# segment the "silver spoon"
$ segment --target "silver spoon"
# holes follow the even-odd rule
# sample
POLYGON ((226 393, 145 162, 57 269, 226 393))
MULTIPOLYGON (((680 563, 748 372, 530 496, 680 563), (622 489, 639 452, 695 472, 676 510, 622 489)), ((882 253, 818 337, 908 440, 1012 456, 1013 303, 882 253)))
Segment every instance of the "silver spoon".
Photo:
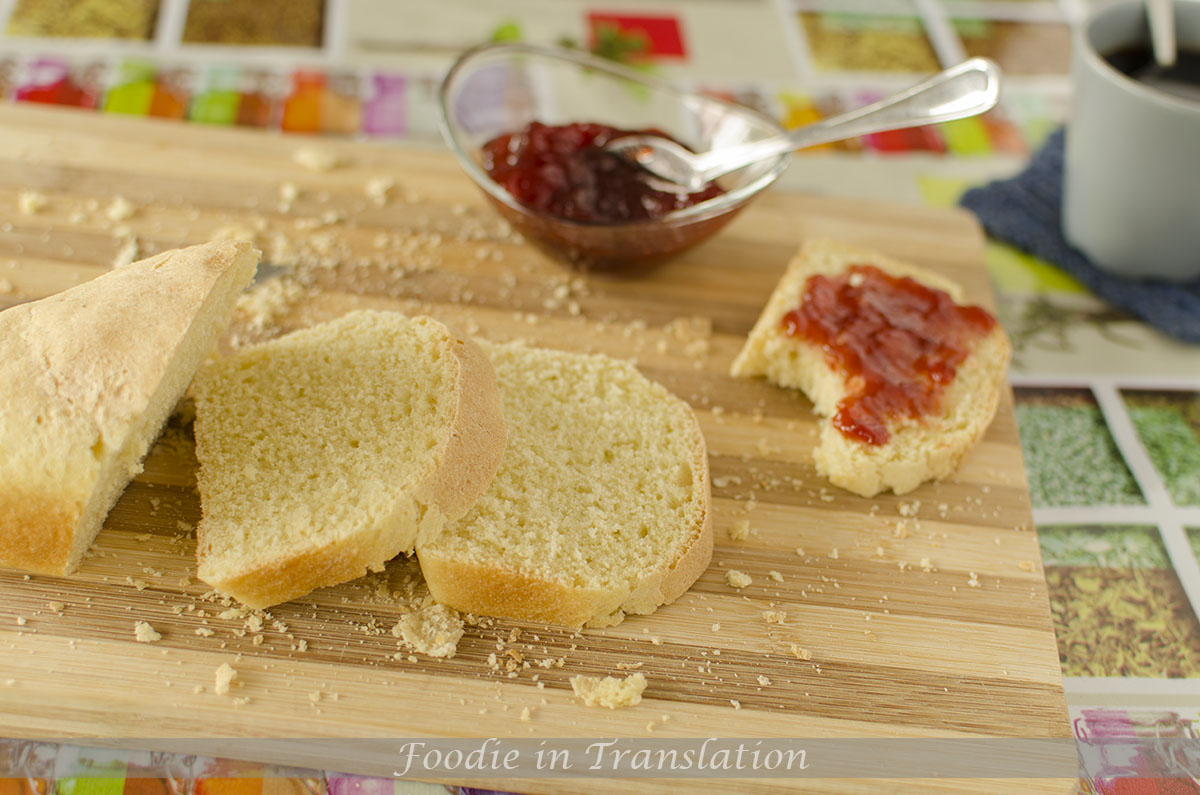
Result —
POLYGON ((884 131, 901 129, 960 119, 980 114, 995 106, 999 93, 1000 71, 994 62, 983 58, 971 58, 891 97, 855 110, 805 126, 784 135, 696 154, 668 139, 653 135, 634 135, 618 138, 608 143, 606 149, 630 160, 653 174, 690 191, 697 191, 716 178, 750 164, 797 149, 884 131))
POLYGON ((1147 12, 1155 61, 1159 67, 1171 67, 1176 61, 1177 57, 1174 24, 1174 17, 1173 0, 1147 0, 1147 12))

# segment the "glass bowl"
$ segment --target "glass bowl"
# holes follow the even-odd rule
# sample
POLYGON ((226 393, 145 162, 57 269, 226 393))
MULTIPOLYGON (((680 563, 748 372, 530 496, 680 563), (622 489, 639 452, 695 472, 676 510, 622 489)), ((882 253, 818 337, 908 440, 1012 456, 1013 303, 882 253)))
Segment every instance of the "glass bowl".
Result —
POLYGON ((609 223, 585 223, 553 217, 524 206, 488 175, 482 164, 482 145, 496 136, 522 129, 533 120, 552 125, 591 121, 624 129, 657 128, 696 151, 750 142, 784 133, 777 123, 750 108, 684 90, 612 62, 573 50, 522 44, 494 44, 471 49, 458 58, 442 82, 439 95, 442 134, 464 169, 502 216, 528 240, 565 262, 584 269, 635 272, 662 261, 712 236, 786 169, 789 154, 745 167, 718 180, 724 194, 653 220, 609 223))

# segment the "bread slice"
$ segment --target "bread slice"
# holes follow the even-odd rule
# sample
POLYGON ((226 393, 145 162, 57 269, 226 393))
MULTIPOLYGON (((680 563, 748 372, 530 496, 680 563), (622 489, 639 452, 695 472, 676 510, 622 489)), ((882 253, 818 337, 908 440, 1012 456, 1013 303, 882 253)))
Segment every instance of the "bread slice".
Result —
POLYGON ((61 575, 73 572, 129 480, 141 471, 141 460, 197 370, 230 320, 235 300, 254 275, 259 254, 247 244, 213 243, 167 252, 120 268, 56 295, 0 312, 0 564, 40 573, 61 575))
MULTIPOLYGON (((919 417, 889 417, 887 427, 890 437, 884 444, 871 444, 845 435, 830 421, 823 423, 814 456, 817 470, 836 485, 866 497, 890 489, 898 495, 911 491, 923 482, 948 476, 983 434, 996 412, 1011 346, 999 323, 985 336, 977 341, 942 394, 940 412, 919 417)), ((936 273, 894 260, 880 253, 829 240, 818 239, 807 242, 791 262, 730 369, 734 376, 765 376, 771 383, 801 390, 810 398, 817 413, 832 418, 849 389, 845 374, 835 367, 820 347, 785 334, 782 322, 786 313, 799 306, 808 278, 818 274, 836 276, 855 264, 871 264, 891 275, 911 278, 932 289, 945 292, 959 304, 963 303, 962 287, 936 273)))
POLYGON ((221 592, 259 609, 381 569, 393 556, 411 551, 419 540, 433 540, 447 522, 461 517, 486 488, 501 460, 507 436, 492 365, 474 344, 454 336, 444 325, 428 317, 409 318, 394 312, 359 311, 242 351, 203 369, 197 376, 195 431, 202 518, 198 528, 198 577, 221 592))
POLYGON ((491 487, 470 512, 435 539, 418 542, 417 554, 430 591, 439 602, 464 612, 529 620, 573 627, 617 624, 628 613, 646 614, 682 595, 708 565, 713 549, 707 452, 700 428, 689 406, 639 373, 631 364, 604 357, 481 343, 495 367, 509 427, 509 446, 491 487))

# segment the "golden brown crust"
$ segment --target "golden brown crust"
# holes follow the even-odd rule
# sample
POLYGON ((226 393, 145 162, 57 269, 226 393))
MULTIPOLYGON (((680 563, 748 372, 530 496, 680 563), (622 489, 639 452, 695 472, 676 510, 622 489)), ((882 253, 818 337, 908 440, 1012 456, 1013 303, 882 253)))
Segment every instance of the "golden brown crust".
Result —
POLYGON ((0 559, 5 565, 40 574, 64 575, 69 573, 68 566, 74 541, 75 529, 79 522, 82 508, 81 503, 64 500, 58 495, 14 493, 0 496, 0 559))
POLYGON ((257 255, 248 244, 218 243, 167 252, 108 273, 56 295, 0 312, 0 501, 7 504, 0 511, 0 564, 40 571, 71 572, 75 567, 126 483, 134 475, 160 424, 188 383, 200 357, 185 361, 177 355, 185 339, 199 339, 196 321, 202 314, 214 327, 202 329, 214 341, 228 319, 228 310, 221 318, 214 301, 227 302, 252 278, 257 255), (62 523, 70 520, 70 543, 64 545, 62 523), (31 507, 13 495, 39 495, 31 507), (48 557, 31 561, 33 549, 48 557))
POLYGON ((502 460, 507 440, 507 427, 504 420, 501 397, 490 360, 473 341, 451 336, 449 346, 457 368, 455 404, 447 440, 440 462, 414 490, 422 504, 435 507, 448 522, 459 519, 473 506, 489 485, 502 460))
POLYGON ((250 608, 263 609, 300 597, 316 589, 349 581, 381 569, 380 558, 386 559, 391 556, 360 538, 343 538, 331 544, 290 551, 287 555, 269 559, 254 568, 243 571, 232 577, 219 577, 205 569, 203 553, 198 555, 201 562, 198 577, 219 592, 233 596, 250 608))

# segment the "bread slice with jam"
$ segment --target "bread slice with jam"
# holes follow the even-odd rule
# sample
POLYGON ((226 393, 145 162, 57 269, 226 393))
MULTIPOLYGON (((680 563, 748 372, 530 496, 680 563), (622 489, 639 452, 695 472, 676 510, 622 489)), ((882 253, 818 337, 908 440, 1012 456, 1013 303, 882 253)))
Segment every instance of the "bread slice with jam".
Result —
POLYGON ((762 376, 775 385, 801 390, 812 402, 817 413, 825 417, 814 453, 815 468, 835 485, 866 497, 888 490, 903 495, 924 482, 949 476, 983 435, 994 416, 1003 389, 1011 345, 999 323, 983 309, 965 304, 962 287, 938 274, 867 249, 827 239, 808 240, 788 266, 731 368, 733 376, 762 376))

